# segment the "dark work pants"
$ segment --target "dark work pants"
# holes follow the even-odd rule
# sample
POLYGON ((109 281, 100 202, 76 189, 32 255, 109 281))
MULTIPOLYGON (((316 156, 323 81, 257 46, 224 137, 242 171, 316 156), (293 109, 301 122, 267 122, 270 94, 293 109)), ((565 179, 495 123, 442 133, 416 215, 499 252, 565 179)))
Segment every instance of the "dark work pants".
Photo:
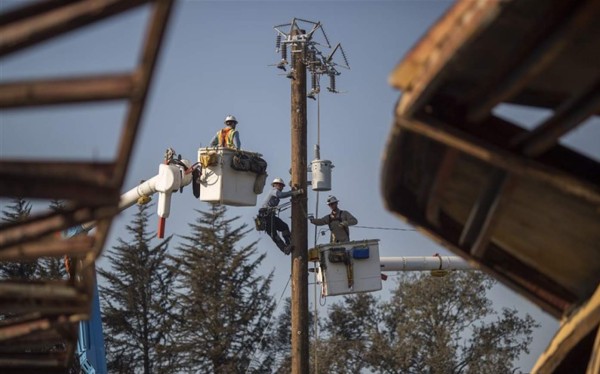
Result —
POLYGON ((278 247, 279 249, 283 251, 286 245, 289 245, 291 240, 291 235, 289 230, 289 226, 282 220, 274 214, 270 214, 265 217, 266 223, 266 232, 272 239, 278 247), (283 241, 279 235, 279 232, 281 232, 284 240, 283 241))

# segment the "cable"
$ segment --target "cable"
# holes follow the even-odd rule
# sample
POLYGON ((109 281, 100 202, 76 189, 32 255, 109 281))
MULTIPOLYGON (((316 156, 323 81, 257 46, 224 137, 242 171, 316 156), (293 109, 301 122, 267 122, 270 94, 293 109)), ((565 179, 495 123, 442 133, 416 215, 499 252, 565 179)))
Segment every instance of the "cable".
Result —
POLYGON ((369 229, 386 230, 405 231, 419 231, 416 229, 410 229, 392 228, 380 227, 362 226, 355 225, 350 227, 357 228, 369 229))
MULTIPOLYGON (((317 302, 317 290, 318 292, 317 283, 318 282, 317 275, 316 263, 315 261, 314 284, 314 321, 314 331, 315 341, 314 348, 315 346, 314 355, 314 373, 318 374, 318 347, 319 339, 318 322, 319 318, 318 313, 318 305, 321 304, 317 302)), ((319 159, 320 157, 320 93, 317 93, 317 143, 315 153, 315 157, 319 159)), ((315 209, 315 217, 318 217, 319 201, 320 194, 318 190, 316 194, 315 209)), ((314 243, 313 248, 317 249, 318 226, 314 225, 314 243)), ((307 215, 305 211, 305 215, 307 215)))

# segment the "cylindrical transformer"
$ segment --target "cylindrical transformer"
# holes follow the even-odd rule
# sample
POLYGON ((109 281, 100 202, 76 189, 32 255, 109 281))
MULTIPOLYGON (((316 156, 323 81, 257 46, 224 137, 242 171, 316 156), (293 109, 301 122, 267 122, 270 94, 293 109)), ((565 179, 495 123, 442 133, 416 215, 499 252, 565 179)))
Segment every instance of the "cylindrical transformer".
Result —
POLYGON ((335 166, 328 160, 322 160, 316 159, 311 162, 312 179, 311 186, 314 191, 331 191, 331 169, 335 166))

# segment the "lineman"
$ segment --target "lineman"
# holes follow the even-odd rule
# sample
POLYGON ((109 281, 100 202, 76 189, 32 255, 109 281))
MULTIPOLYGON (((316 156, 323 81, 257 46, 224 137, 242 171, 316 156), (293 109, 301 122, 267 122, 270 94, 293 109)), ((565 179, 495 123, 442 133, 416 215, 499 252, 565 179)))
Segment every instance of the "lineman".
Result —
POLYGON ((266 199, 262 207, 259 211, 259 218, 265 222, 265 230, 282 252, 288 256, 291 252, 291 234, 288 225, 276 215, 277 208, 281 199, 303 194, 304 191, 301 189, 283 192, 285 184, 281 178, 275 178, 272 183, 272 189, 266 199), (278 233, 281 232, 283 237, 283 241, 278 233))
POLYGON ((331 233, 330 238, 330 243, 350 242, 349 231, 349 226, 356 225, 358 222, 356 218, 349 212, 338 209, 338 204, 339 200, 334 196, 330 195, 327 200, 327 203, 331 210, 330 214, 326 215, 321 218, 310 218, 310 222, 317 226, 328 224, 331 233))
POLYGON ((217 132, 217 133, 213 138, 210 143, 210 147, 217 147, 215 146, 234 148, 240 149, 241 144, 239 136, 239 132, 235 129, 238 122, 234 115, 229 115, 225 118, 224 122, 226 126, 217 132))

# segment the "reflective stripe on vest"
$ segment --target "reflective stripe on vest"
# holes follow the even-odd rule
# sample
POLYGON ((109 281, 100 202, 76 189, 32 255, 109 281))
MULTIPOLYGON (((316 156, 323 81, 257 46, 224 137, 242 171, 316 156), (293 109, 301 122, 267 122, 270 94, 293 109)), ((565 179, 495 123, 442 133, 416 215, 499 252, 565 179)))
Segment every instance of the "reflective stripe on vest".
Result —
POLYGON ((227 127, 219 131, 219 136, 218 134, 219 142, 219 146, 226 147, 235 147, 234 143, 233 142, 233 137, 235 133, 236 130, 233 129, 229 127, 227 127))

